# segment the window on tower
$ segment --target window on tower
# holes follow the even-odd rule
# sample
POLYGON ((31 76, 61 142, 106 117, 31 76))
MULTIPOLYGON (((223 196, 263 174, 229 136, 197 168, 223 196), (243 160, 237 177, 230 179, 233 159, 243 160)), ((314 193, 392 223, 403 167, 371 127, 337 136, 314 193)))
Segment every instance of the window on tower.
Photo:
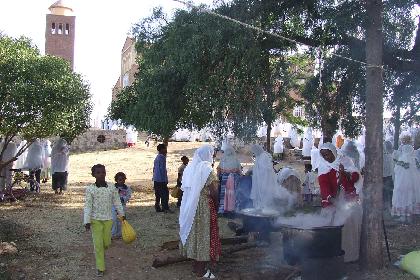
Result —
POLYGON ((58 34, 61 34, 59 35, 63 34, 63 24, 61 23, 59 23, 58 28, 58 34))
POLYGON ((56 32, 56 24, 53 22, 51 25, 51 34, 55 34, 56 32))
POLYGON ((66 24, 65 27, 65 35, 69 35, 69 32, 70 28, 69 24, 66 24))

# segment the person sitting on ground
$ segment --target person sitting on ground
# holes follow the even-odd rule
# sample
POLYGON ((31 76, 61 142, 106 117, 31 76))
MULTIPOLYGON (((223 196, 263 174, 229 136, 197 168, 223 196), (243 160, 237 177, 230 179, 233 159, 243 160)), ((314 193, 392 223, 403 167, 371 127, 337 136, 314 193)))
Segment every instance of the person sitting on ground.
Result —
MULTIPOLYGON (((181 159, 182 163, 178 169, 177 186, 177 187, 181 188, 182 186, 182 181, 183 173, 189 162, 189 158, 186 156, 182 156, 181 159)), ((180 191, 180 194, 178 198, 177 205, 178 209, 181 206, 183 193, 181 189, 180 191)))
POLYGON ((158 154, 154 161, 153 176, 155 196, 155 208, 156 212, 174 213, 169 209, 169 197, 168 180, 166 164, 167 147, 163 144, 159 144, 157 147, 158 154))
POLYGON ((118 192, 118 190, 113 184, 106 181, 106 170, 104 165, 100 164, 96 164, 91 169, 91 174, 96 179, 95 183, 86 187, 86 196, 84 210, 84 225, 87 231, 92 230, 92 236, 94 247, 97 272, 97 276, 100 277, 104 276, 105 268, 105 260, 104 255, 105 251, 111 244, 112 214, 112 207, 114 206, 121 218, 125 220, 124 212, 118 192))
POLYGON ((194 260, 193 267, 193 272, 199 277, 211 279, 216 278, 208 267, 206 273, 206 265, 210 262, 214 263, 218 260, 221 253, 221 245, 220 241, 217 217, 218 191, 218 182, 216 174, 213 171, 211 165, 213 161, 213 148, 209 145, 205 145, 196 150, 191 163, 187 166, 184 172, 182 182, 182 189, 184 193, 180 211, 179 221, 180 229, 179 233, 181 242, 180 246, 181 254, 186 257, 194 260))
MULTIPOLYGON (((116 183, 115 182, 115 187, 117 188, 122 206, 124 211, 125 214, 126 212, 126 205, 130 199, 131 198, 132 192, 131 188, 125 184, 127 178, 124 172, 118 172, 115 176, 114 178, 116 183)), ((118 218, 117 214, 118 214, 117 210, 114 205, 113 208, 113 217, 112 234, 112 238, 117 239, 118 239, 122 237, 121 226, 121 222, 118 218)))

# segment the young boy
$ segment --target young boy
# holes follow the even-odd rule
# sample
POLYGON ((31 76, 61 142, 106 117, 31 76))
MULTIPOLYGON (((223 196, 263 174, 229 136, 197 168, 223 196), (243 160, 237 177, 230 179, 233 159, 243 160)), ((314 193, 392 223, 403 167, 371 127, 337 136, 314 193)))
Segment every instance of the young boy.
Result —
MULTIPOLYGON (((125 184, 126 178, 127 180, 126 176, 123 172, 119 172, 114 176, 115 182, 115 186, 119 194, 120 199, 124 212, 126 212, 126 205, 129 200, 130 200, 132 192, 131 188, 125 184)), ((121 229, 121 222, 118 218, 116 209, 113 205, 113 217, 112 234, 112 238, 121 238, 122 234, 121 229)))
MULTIPOLYGON (((185 156, 182 156, 181 159, 182 163, 180 167, 179 166, 178 170, 177 187, 181 188, 182 184, 182 179, 183 173, 189 162, 189 158, 185 156)), ((181 205, 183 192, 181 190, 181 194, 179 198, 178 197, 177 205, 178 209, 181 205)))
POLYGON ((310 164, 305 164, 305 180, 303 184, 303 198, 305 202, 312 202, 312 189, 313 191, 315 187, 315 183, 316 177, 315 175, 312 171, 312 165, 310 164))
POLYGON ((154 161, 153 176, 155 196, 156 199, 155 204, 155 208, 156 212, 163 212, 168 213, 166 212, 174 213, 169 208, 169 191, 167 186, 168 184, 168 179, 166 165, 166 161, 167 149, 164 144, 159 144, 157 147, 158 154, 154 161))
POLYGON ((97 181, 93 184, 89 185, 86 189, 86 198, 84 210, 84 224, 86 231, 90 231, 92 228, 92 235, 94 246, 97 272, 97 276, 100 277, 104 276, 105 266, 104 251, 110 246, 111 242, 112 214, 112 207, 114 206, 123 220, 125 219, 124 212, 117 189, 114 184, 106 182, 106 174, 105 165, 97 164, 91 168, 92 175, 97 181))

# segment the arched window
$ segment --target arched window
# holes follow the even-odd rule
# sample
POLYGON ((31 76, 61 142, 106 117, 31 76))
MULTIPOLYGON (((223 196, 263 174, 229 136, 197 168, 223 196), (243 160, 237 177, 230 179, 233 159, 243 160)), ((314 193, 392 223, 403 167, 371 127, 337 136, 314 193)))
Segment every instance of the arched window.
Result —
POLYGON ((58 32, 57 33, 61 35, 62 33, 63 35, 63 24, 61 23, 59 23, 58 28, 58 32))
POLYGON ((304 115, 304 110, 302 106, 298 106, 294 108, 293 115, 296 117, 303 117, 304 115))
POLYGON ((55 34, 56 32, 56 24, 53 22, 51 25, 51 34, 55 34))
POLYGON ((70 29, 70 27, 68 23, 65 25, 65 35, 69 35, 70 29))

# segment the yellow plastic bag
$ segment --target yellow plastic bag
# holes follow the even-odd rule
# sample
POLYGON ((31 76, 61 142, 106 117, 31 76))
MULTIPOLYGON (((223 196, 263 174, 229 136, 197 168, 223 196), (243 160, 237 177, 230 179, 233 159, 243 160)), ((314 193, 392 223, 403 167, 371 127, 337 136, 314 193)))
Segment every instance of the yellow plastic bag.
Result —
POLYGON ((128 220, 123 220, 121 221, 122 225, 122 238, 125 243, 128 244, 132 243, 136 238, 136 233, 132 226, 126 221, 128 220))
POLYGON ((179 186, 175 186, 172 190, 171 192, 171 196, 174 198, 179 198, 181 195, 182 191, 180 187, 179 186))
POLYGON ((413 251, 404 256, 401 263, 400 267, 404 270, 412 274, 418 278, 420 279, 420 251, 413 251))

